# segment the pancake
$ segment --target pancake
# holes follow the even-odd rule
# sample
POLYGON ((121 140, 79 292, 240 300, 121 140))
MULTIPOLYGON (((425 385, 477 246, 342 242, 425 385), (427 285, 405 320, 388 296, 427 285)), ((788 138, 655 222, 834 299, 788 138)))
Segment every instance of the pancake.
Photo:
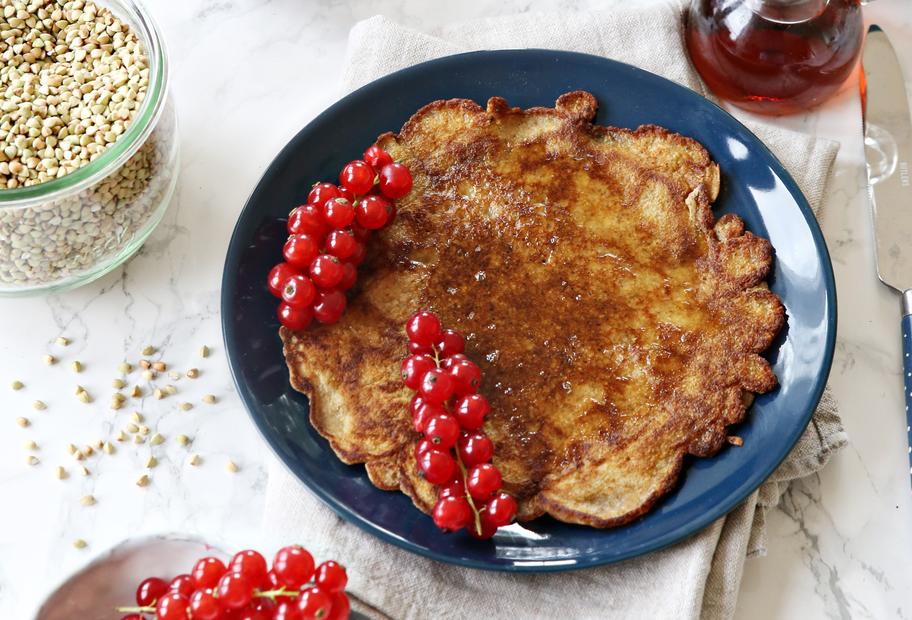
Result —
POLYGON ((377 143, 412 170, 413 191, 399 202, 396 223, 372 238, 345 316, 335 325, 318 325, 302 332, 281 331, 291 384, 310 398, 312 424, 345 463, 364 463, 373 483, 383 489, 404 491, 426 513, 435 505, 435 489, 420 477, 411 451, 418 436, 411 427, 408 391, 399 378, 399 364, 406 354, 405 320, 418 309, 432 310, 467 339, 466 353, 483 371, 481 390, 493 408, 483 428, 495 445, 494 462, 503 473, 505 490, 517 497, 520 521, 548 514, 563 521, 605 528, 625 524, 648 511, 677 482, 685 455, 708 458, 725 446, 729 426, 741 422, 754 394, 772 391, 778 382, 762 355, 786 321, 783 305, 765 284, 774 256, 769 242, 747 231, 738 216, 726 215, 716 221, 710 207, 719 192, 720 172, 700 143, 653 125, 631 130, 593 125, 597 104, 592 94, 577 91, 560 96, 554 108, 517 109, 496 96, 483 108, 468 100, 435 101, 415 113, 398 134, 383 134, 377 143))

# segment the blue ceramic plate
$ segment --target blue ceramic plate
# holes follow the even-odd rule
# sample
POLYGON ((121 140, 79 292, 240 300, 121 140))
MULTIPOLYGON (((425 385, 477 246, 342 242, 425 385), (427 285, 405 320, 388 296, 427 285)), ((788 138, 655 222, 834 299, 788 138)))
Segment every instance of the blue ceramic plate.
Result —
POLYGON ((593 56, 542 50, 516 50, 472 53, 448 57, 408 68, 369 84, 333 105, 295 136, 271 164, 243 210, 230 243, 223 277, 222 314, 226 346, 238 391, 259 430, 290 471, 342 517, 386 541, 434 559, 484 569, 533 572, 572 569, 610 563, 661 548, 694 533, 737 506, 772 473, 801 435, 822 393, 831 364, 836 330, 835 284, 829 257, 815 218, 792 178, 757 138, 731 116, 702 97, 671 82, 628 65, 593 56), (360 154, 381 132, 398 130, 414 111, 433 99, 470 98, 483 105, 490 96, 502 95, 514 106, 552 106, 560 93, 583 89, 595 94, 599 103, 598 123, 634 128, 642 124, 657 124, 701 141, 722 169, 722 186, 716 213, 735 212, 744 219, 750 231, 770 239, 777 255, 770 285, 786 305, 788 325, 768 354, 781 385, 775 392, 760 396, 736 432, 744 438, 744 447, 723 449, 715 458, 688 461, 680 485, 646 516, 622 528, 603 530, 563 524, 546 518, 502 530, 492 542, 476 542, 464 534, 444 535, 401 494, 373 488, 362 466, 344 466, 308 423, 308 400, 289 387, 277 331, 276 302, 265 289, 266 273, 280 259, 285 233, 283 216, 304 199, 315 180, 333 180, 343 165, 360 154))

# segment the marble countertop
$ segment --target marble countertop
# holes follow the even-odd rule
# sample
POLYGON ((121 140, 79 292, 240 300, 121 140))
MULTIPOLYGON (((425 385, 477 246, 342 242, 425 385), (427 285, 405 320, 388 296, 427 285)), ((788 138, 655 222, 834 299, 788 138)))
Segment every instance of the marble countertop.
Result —
MULTIPOLYGON (((169 44, 173 67, 173 93, 181 125, 182 168, 178 194, 163 222, 136 258, 104 279, 76 291, 44 298, 0 300, 0 418, 0 618, 25 619, 51 588, 98 553, 129 537, 165 532, 195 534, 232 548, 257 543, 270 457, 233 390, 220 338, 219 285, 225 249, 238 213, 267 163, 296 131, 334 101, 348 30, 357 21, 377 13, 422 29, 457 20, 531 10, 596 8, 598 0, 467 0, 440 6, 415 0, 300 2, 296 0, 147 0, 169 44), (67 452, 67 445, 113 438, 128 422, 133 405, 112 413, 107 404, 120 361, 137 361, 146 343, 159 348, 161 359, 176 369, 200 368, 200 379, 174 381, 180 393, 162 400, 147 398, 141 403, 149 427, 168 438, 161 446, 114 442, 116 454, 91 457, 79 464, 67 452), (159 459, 146 488, 135 485, 150 453, 159 459), (80 403, 72 394, 78 382, 97 398, 91 406, 80 403), (36 440, 40 464, 29 466, 23 443, 36 440), (61 482, 53 475, 57 465, 66 466, 70 476, 61 482), (174 437, 182 433, 193 439, 190 448, 180 447, 174 437), (21 430, 13 421, 18 415, 30 418, 32 426, 21 430), (81 506, 80 498, 90 493, 98 500, 94 506, 81 506), (69 367, 74 359, 86 366, 78 376, 69 367), (61 334, 73 341, 67 348, 53 343, 61 334), (50 367, 41 360, 49 352, 60 359, 50 367), (31 409, 37 398, 48 403, 44 412, 31 409), (15 378, 27 384, 18 392, 8 387, 15 378), (85 550, 72 547, 78 537, 89 543, 85 550), (217 404, 201 402, 208 392, 217 396, 217 404), (204 360, 197 351, 205 344, 212 350, 204 360), (192 411, 181 411, 179 402, 194 403, 192 411), (201 465, 190 465, 191 454, 201 455, 201 465), (240 466, 235 474, 227 470, 229 460, 240 466)), ((737 615, 744 618, 794 617, 912 618, 912 514, 900 371, 898 297, 875 280, 866 190, 856 76, 832 101, 813 113, 781 119, 782 125, 842 142, 822 220, 835 268, 839 293, 839 338, 831 379, 851 442, 820 475, 793 485, 770 518, 768 557, 747 561, 737 615)), ((879 0, 866 8, 866 18, 883 26, 898 49, 912 93, 912 14, 905 0, 879 0)))

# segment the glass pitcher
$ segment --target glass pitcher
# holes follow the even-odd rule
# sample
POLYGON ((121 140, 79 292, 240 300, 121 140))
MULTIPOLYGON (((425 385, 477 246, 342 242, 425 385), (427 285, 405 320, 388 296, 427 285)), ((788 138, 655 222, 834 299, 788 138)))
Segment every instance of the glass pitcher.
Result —
POLYGON ((686 15, 685 37, 691 60, 706 84, 716 95, 752 112, 777 115, 804 111, 821 103, 836 92, 853 70, 861 49, 864 32, 860 0, 693 0, 686 15))

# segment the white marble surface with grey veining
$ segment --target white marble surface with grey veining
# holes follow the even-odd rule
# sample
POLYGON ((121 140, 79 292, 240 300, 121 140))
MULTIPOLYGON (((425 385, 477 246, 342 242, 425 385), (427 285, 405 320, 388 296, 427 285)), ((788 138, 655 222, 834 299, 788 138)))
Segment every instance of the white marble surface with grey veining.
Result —
MULTIPOLYGON (((146 0, 168 40, 173 67, 173 92, 181 124, 182 168, 178 195, 164 221, 135 259, 102 280, 77 291, 45 298, 0 301, 0 618, 25 619, 54 585, 105 549, 130 536, 177 531, 201 536, 230 548, 256 544, 267 475, 267 451, 234 393, 220 340, 219 285, 224 254, 235 219, 267 163, 298 129, 333 102, 350 26, 378 12, 419 29, 480 16, 555 9, 568 11, 605 5, 597 0, 465 0, 461 2, 296 0, 146 0), (201 378, 175 381, 180 393, 162 400, 147 398, 113 413, 107 406, 120 361, 136 361, 145 343, 161 348, 161 358, 180 370, 199 367, 201 378), (140 407, 150 427, 168 439, 160 446, 115 443, 117 453, 84 460, 91 473, 83 478, 65 446, 114 437, 140 407), (160 459, 147 488, 134 485, 151 451, 160 459), (38 442, 38 465, 26 465, 26 440, 38 442), (97 399, 90 406, 79 402, 73 394, 80 383, 97 399), (57 464, 66 466, 70 478, 59 482, 53 474, 57 464), (174 439, 180 432, 194 439, 190 448, 180 447, 174 439), (13 421, 18 416, 29 417, 33 425, 22 430, 13 421), (84 508, 78 499, 90 493, 98 504, 84 508), (41 362, 47 352, 61 359, 54 367, 41 362), (66 348, 52 343, 60 334, 74 341, 66 348), (77 358, 86 368, 79 376, 69 366, 77 358), (219 397, 214 406, 200 402, 207 392, 219 397), (20 392, 8 388, 15 378, 27 384, 20 392), (197 355, 204 343, 213 350, 206 360, 197 355), (89 542, 83 551, 71 546, 76 537, 89 542), (190 413, 177 408, 182 400, 196 404, 190 413), (31 409, 36 398, 48 403, 45 411, 31 409), (203 458, 199 467, 188 464, 194 452, 203 458), (237 474, 226 470, 229 459, 240 465, 237 474)), ((831 378, 852 443, 818 476, 794 485, 770 519, 768 556, 746 562, 738 617, 912 618, 912 509, 900 370, 898 298, 875 280, 866 191, 856 77, 818 111, 781 120, 784 125, 842 142, 822 221, 836 271, 839 294, 839 341, 831 378)), ((878 0, 866 8, 868 21, 879 22, 893 39, 912 87, 912 10, 906 0, 878 0)))

